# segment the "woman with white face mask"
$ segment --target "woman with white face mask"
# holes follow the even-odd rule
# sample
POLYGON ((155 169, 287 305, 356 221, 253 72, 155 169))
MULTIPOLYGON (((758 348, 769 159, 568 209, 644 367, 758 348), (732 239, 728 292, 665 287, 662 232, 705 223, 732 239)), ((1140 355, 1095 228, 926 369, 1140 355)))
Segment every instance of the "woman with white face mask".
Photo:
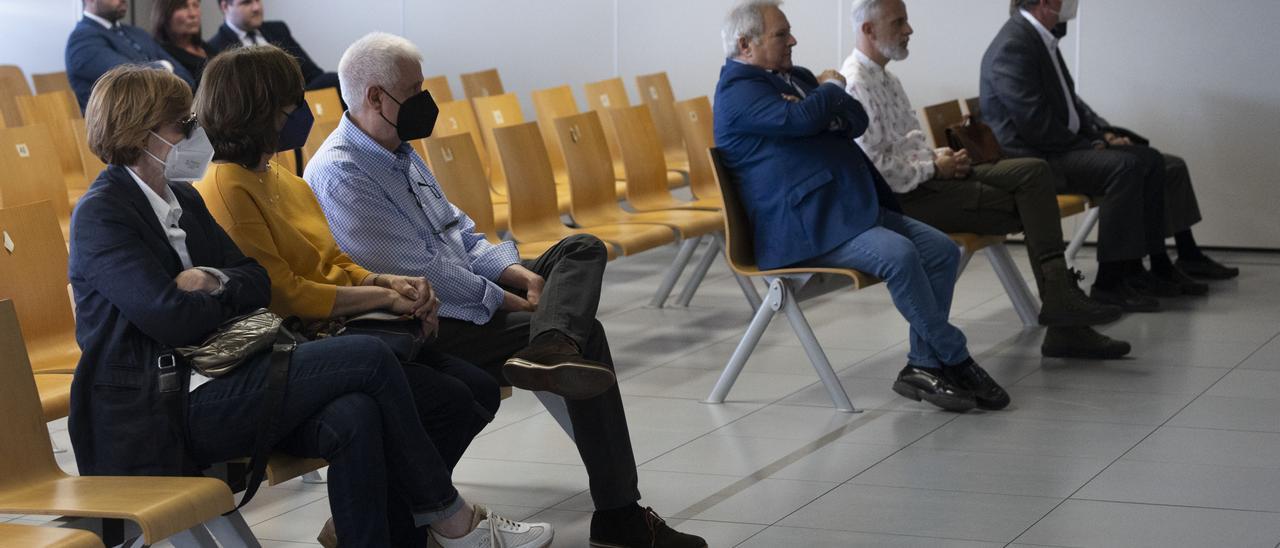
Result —
POLYGON ((77 305, 77 339, 83 351, 73 383, 69 429, 81 475, 196 475, 207 465, 252 456, 259 421, 272 421, 274 432, 265 445, 276 451, 330 462, 329 501, 343 546, 411 546, 390 540, 388 521, 407 522, 410 530, 415 526, 469 528, 467 505, 454 488, 447 467, 424 430, 400 364, 390 349, 377 339, 356 335, 302 343, 292 353, 277 414, 263 418, 258 409, 267 390, 270 353, 251 357, 232 372, 190 389, 190 368, 174 355, 177 347, 198 345, 225 321, 269 305, 271 284, 265 268, 241 252, 214 219, 189 181, 203 177, 214 151, 193 116, 191 88, 169 72, 125 65, 106 73, 95 85, 86 112, 89 146, 108 166, 77 205, 72 223, 69 273, 77 305), (388 508, 388 483, 412 490, 404 512, 391 517, 388 508))

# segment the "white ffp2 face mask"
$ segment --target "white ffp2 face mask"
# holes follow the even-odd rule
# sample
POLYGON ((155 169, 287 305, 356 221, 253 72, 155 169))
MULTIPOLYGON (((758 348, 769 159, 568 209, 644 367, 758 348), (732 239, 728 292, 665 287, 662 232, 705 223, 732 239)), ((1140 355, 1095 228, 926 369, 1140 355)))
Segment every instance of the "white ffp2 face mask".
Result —
POLYGON ((165 166, 164 177, 170 181, 193 182, 203 178, 214 154, 214 150, 203 127, 197 127, 192 130, 191 135, 176 143, 170 143, 162 137, 152 132, 154 136, 171 147, 170 151, 164 161, 147 151, 148 155, 165 166))
POLYGON ((1059 22, 1065 22, 1073 20, 1076 18, 1078 12, 1079 0, 1063 0, 1062 6, 1058 14, 1059 22))

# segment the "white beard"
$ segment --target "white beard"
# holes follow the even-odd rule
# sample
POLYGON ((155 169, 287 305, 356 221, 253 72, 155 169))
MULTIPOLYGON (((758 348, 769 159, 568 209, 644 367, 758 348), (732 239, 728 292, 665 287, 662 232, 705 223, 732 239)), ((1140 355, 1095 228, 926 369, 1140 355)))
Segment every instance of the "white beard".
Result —
POLYGON ((876 43, 876 47, 880 54, 892 61, 904 61, 909 55, 908 47, 903 46, 899 43, 888 44, 876 43))

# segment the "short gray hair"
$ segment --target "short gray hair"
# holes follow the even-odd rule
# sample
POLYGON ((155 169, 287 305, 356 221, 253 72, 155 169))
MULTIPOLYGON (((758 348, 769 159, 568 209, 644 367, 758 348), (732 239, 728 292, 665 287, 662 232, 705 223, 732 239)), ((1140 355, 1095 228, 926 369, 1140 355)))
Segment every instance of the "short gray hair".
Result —
POLYGON ((404 76, 399 65, 404 61, 421 63, 423 58, 420 50, 405 38, 387 33, 375 32, 366 35, 355 42, 345 51, 339 62, 338 69, 341 94, 348 108, 354 112, 359 112, 363 107, 365 95, 370 87, 380 86, 384 88, 392 87, 404 76))
POLYGON ((880 16, 882 7, 885 0, 853 0, 851 7, 851 17, 855 33, 858 32, 863 23, 876 20, 880 16))
POLYGON ((727 58, 736 58, 739 54, 738 43, 741 38, 746 38, 755 43, 759 43, 764 33, 764 7, 778 7, 782 4, 782 0, 744 0, 731 10, 726 17, 722 30, 722 36, 725 54, 727 58))

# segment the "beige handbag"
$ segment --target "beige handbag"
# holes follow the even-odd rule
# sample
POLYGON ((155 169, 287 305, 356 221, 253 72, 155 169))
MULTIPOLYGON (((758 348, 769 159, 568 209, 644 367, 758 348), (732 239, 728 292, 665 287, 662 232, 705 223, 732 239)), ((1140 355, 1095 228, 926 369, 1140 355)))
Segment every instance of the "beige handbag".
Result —
POLYGON ((283 318, 263 308, 248 314, 227 320, 213 333, 197 346, 182 347, 175 349, 195 371, 207 377, 216 378, 226 375, 251 357, 271 350, 283 323, 283 318))

